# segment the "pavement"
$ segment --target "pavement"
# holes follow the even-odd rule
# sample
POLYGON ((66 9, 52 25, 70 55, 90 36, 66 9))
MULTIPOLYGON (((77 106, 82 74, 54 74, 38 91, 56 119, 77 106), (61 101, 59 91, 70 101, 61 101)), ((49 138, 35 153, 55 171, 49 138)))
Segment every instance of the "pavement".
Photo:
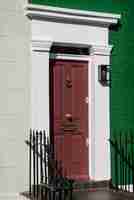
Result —
POLYGON ((91 192, 79 191, 81 192, 74 192, 73 195, 73 200, 134 200, 134 195, 133 193, 121 192, 104 191, 99 191, 91 192))
MULTIPOLYGON (((73 192, 73 196, 72 200, 134 200, 134 193, 123 192, 119 192, 118 190, 118 192, 106 190, 96 190, 98 191, 94 190, 95 191, 91 190, 93 191, 75 191, 73 192)), ((18 199, 23 200, 41 200, 41 198, 35 198, 37 197, 33 198, 34 197, 30 198, 29 199, 29 194, 27 192, 22 194, 21 198, 18 199)), ((69 196, 65 199, 68 200, 70 199, 69 196)), ((45 200, 44 197, 43 200, 45 200)), ((58 198, 55 199, 58 200, 58 198)))

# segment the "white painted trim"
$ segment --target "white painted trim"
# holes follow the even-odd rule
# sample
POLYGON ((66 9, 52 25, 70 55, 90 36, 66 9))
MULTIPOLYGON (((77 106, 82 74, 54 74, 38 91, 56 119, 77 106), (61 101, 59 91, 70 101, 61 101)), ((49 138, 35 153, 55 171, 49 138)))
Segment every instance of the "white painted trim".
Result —
POLYGON ((72 22, 80 24, 95 24, 99 25, 100 23, 101 27, 103 25, 108 27, 113 24, 117 24, 122 15, 118 14, 115 14, 99 12, 83 11, 80 10, 63 8, 50 6, 42 6, 29 4, 25 6, 25 14, 29 17, 33 19, 34 18, 43 18, 57 20, 55 21, 60 20, 67 21, 72 23, 72 22))
POLYGON ((104 46, 100 45, 92 45, 90 49, 90 51, 92 59, 92 88, 93 86, 92 90, 92 106, 91 108, 93 109, 92 116, 92 136, 94 136, 91 141, 92 143, 92 151, 94 155, 92 155, 91 158, 92 160, 94 156, 94 160, 95 164, 93 163, 92 167, 91 167, 93 171, 92 172, 94 180, 110 180, 110 169, 111 171, 110 162, 110 153, 109 149, 110 145, 108 142, 108 140, 110 136, 110 121, 109 114, 110 116, 109 109, 109 97, 110 99, 109 92, 109 87, 105 87, 101 86, 97 79, 98 75, 98 65, 104 64, 105 65, 109 65, 110 63, 110 56, 113 46, 111 45, 104 46), (105 159, 105 160, 106 161, 101 163, 101 154, 102 154, 103 161, 105 159), (100 122, 102 119, 103 125, 103 127, 101 123, 98 124, 99 120, 100 122), (100 149, 101 148, 102 148, 103 154, 101 153, 100 149), (104 103, 105 101, 105 106, 100 104, 104 103), (101 93, 103 93, 103 97, 102 98, 101 93), (103 111, 104 108, 104 113, 103 111), (102 135, 101 137, 99 136, 102 135), (105 154, 105 158, 104 157, 105 154))
POLYGON ((109 56, 111 55, 111 52, 113 48, 113 45, 104 46, 92 45, 90 49, 90 54, 93 55, 109 56))
POLYGON ((33 129, 44 130, 42 129, 46 130, 46 134, 49 135, 49 128, 50 130, 49 124, 50 126, 49 119, 49 86, 49 54, 50 56, 49 52, 52 44, 52 41, 45 39, 47 38, 41 39, 33 39, 32 42, 32 75, 31 80, 32 84, 31 97, 31 128, 33 129), (44 109, 42 108, 45 107, 44 109), (45 75, 45 79, 44 77, 45 75))
POLYGON ((50 40, 35 39, 33 39, 32 42, 32 50, 35 51, 49 52, 52 45, 52 41, 50 40))
POLYGON ((92 97, 91 99, 92 91, 92 81, 93 83, 92 76, 92 59, 90 55, 88 62, 88 157, 89 155, 88 159, 89 171, 89 175, 90 179, 94 179, 92 177, 92 161, 91 157, 92 151, 91 143, 93 142, 91 139, 91 134, 95 134, 93 133, 92 132, 92 120, 91 122, 92 116, 92 108, 91 110, 92 104, 92 97))
POLYGON ((89 61, 90 57, 89 59, 89 55, 79 55, 69 54, 51 53, 50 56, 50 58, 54 59, 52 58, 56 59, 70 60, 81 61, 89 61))

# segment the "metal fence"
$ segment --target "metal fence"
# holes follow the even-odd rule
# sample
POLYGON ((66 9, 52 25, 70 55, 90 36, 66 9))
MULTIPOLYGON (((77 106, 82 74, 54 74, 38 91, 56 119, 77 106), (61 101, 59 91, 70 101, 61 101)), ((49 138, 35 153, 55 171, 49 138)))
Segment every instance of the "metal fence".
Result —
POLYGON ((112 175, 112 185, 114 189, 118 191, 119 190, 129 192, 134 192, 134 136, 132 131, 130 131, 125 133, 123 132, 119 132, 121 133, 115 132, 113 135, 110 140, 111 148, 111 157, 112 175))
POLYGON ((51 145, 49 139, 46 135, 45 131, 40 131, 30 130, 29 138, 30 139, 26 141, 26 143, 29 147, 29 196, 33 199, 39 199, 41 200, 46 199, 50 200, 52 199, 54 200, 58 198, 58 200, 68 197, 70 198, 68 199, 72 199, 73 181, 63 176, 61 163, 54 159, 54 148, 52 144, 51 145))

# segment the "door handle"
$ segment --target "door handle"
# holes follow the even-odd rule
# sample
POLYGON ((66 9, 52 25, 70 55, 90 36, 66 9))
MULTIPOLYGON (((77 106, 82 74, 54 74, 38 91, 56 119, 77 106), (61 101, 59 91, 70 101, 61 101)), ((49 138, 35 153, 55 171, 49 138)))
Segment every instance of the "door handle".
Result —
POLYGON ((70 121, 72 121, 72 114, 68 113, 66 114, 65 115, 66 119, 70 121))

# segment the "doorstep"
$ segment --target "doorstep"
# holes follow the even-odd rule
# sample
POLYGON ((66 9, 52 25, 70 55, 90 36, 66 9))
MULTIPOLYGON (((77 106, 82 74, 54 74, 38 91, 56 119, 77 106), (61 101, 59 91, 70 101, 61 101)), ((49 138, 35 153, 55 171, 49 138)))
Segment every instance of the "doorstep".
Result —
POLYGON ((74 191, 84 191, 82 190, 86 191, 84 190, 89 191, 95 191, 102 190, 106 190, 110 188, 110 181, 77 181, 76 183, 75 181, 73 185, 74 191))
MULTIPOLYGON (((105 191, 109 190, 110 186, 110 181, 75 181, 73 184, 73 192, 92 192, 101 191, 105 191)), ((22 192, 24 193, 20 193, 23 195, 28 198, 29 198, 29 192, 22 192)), ((40 189, 40 186, 39 187, 40 189)))

